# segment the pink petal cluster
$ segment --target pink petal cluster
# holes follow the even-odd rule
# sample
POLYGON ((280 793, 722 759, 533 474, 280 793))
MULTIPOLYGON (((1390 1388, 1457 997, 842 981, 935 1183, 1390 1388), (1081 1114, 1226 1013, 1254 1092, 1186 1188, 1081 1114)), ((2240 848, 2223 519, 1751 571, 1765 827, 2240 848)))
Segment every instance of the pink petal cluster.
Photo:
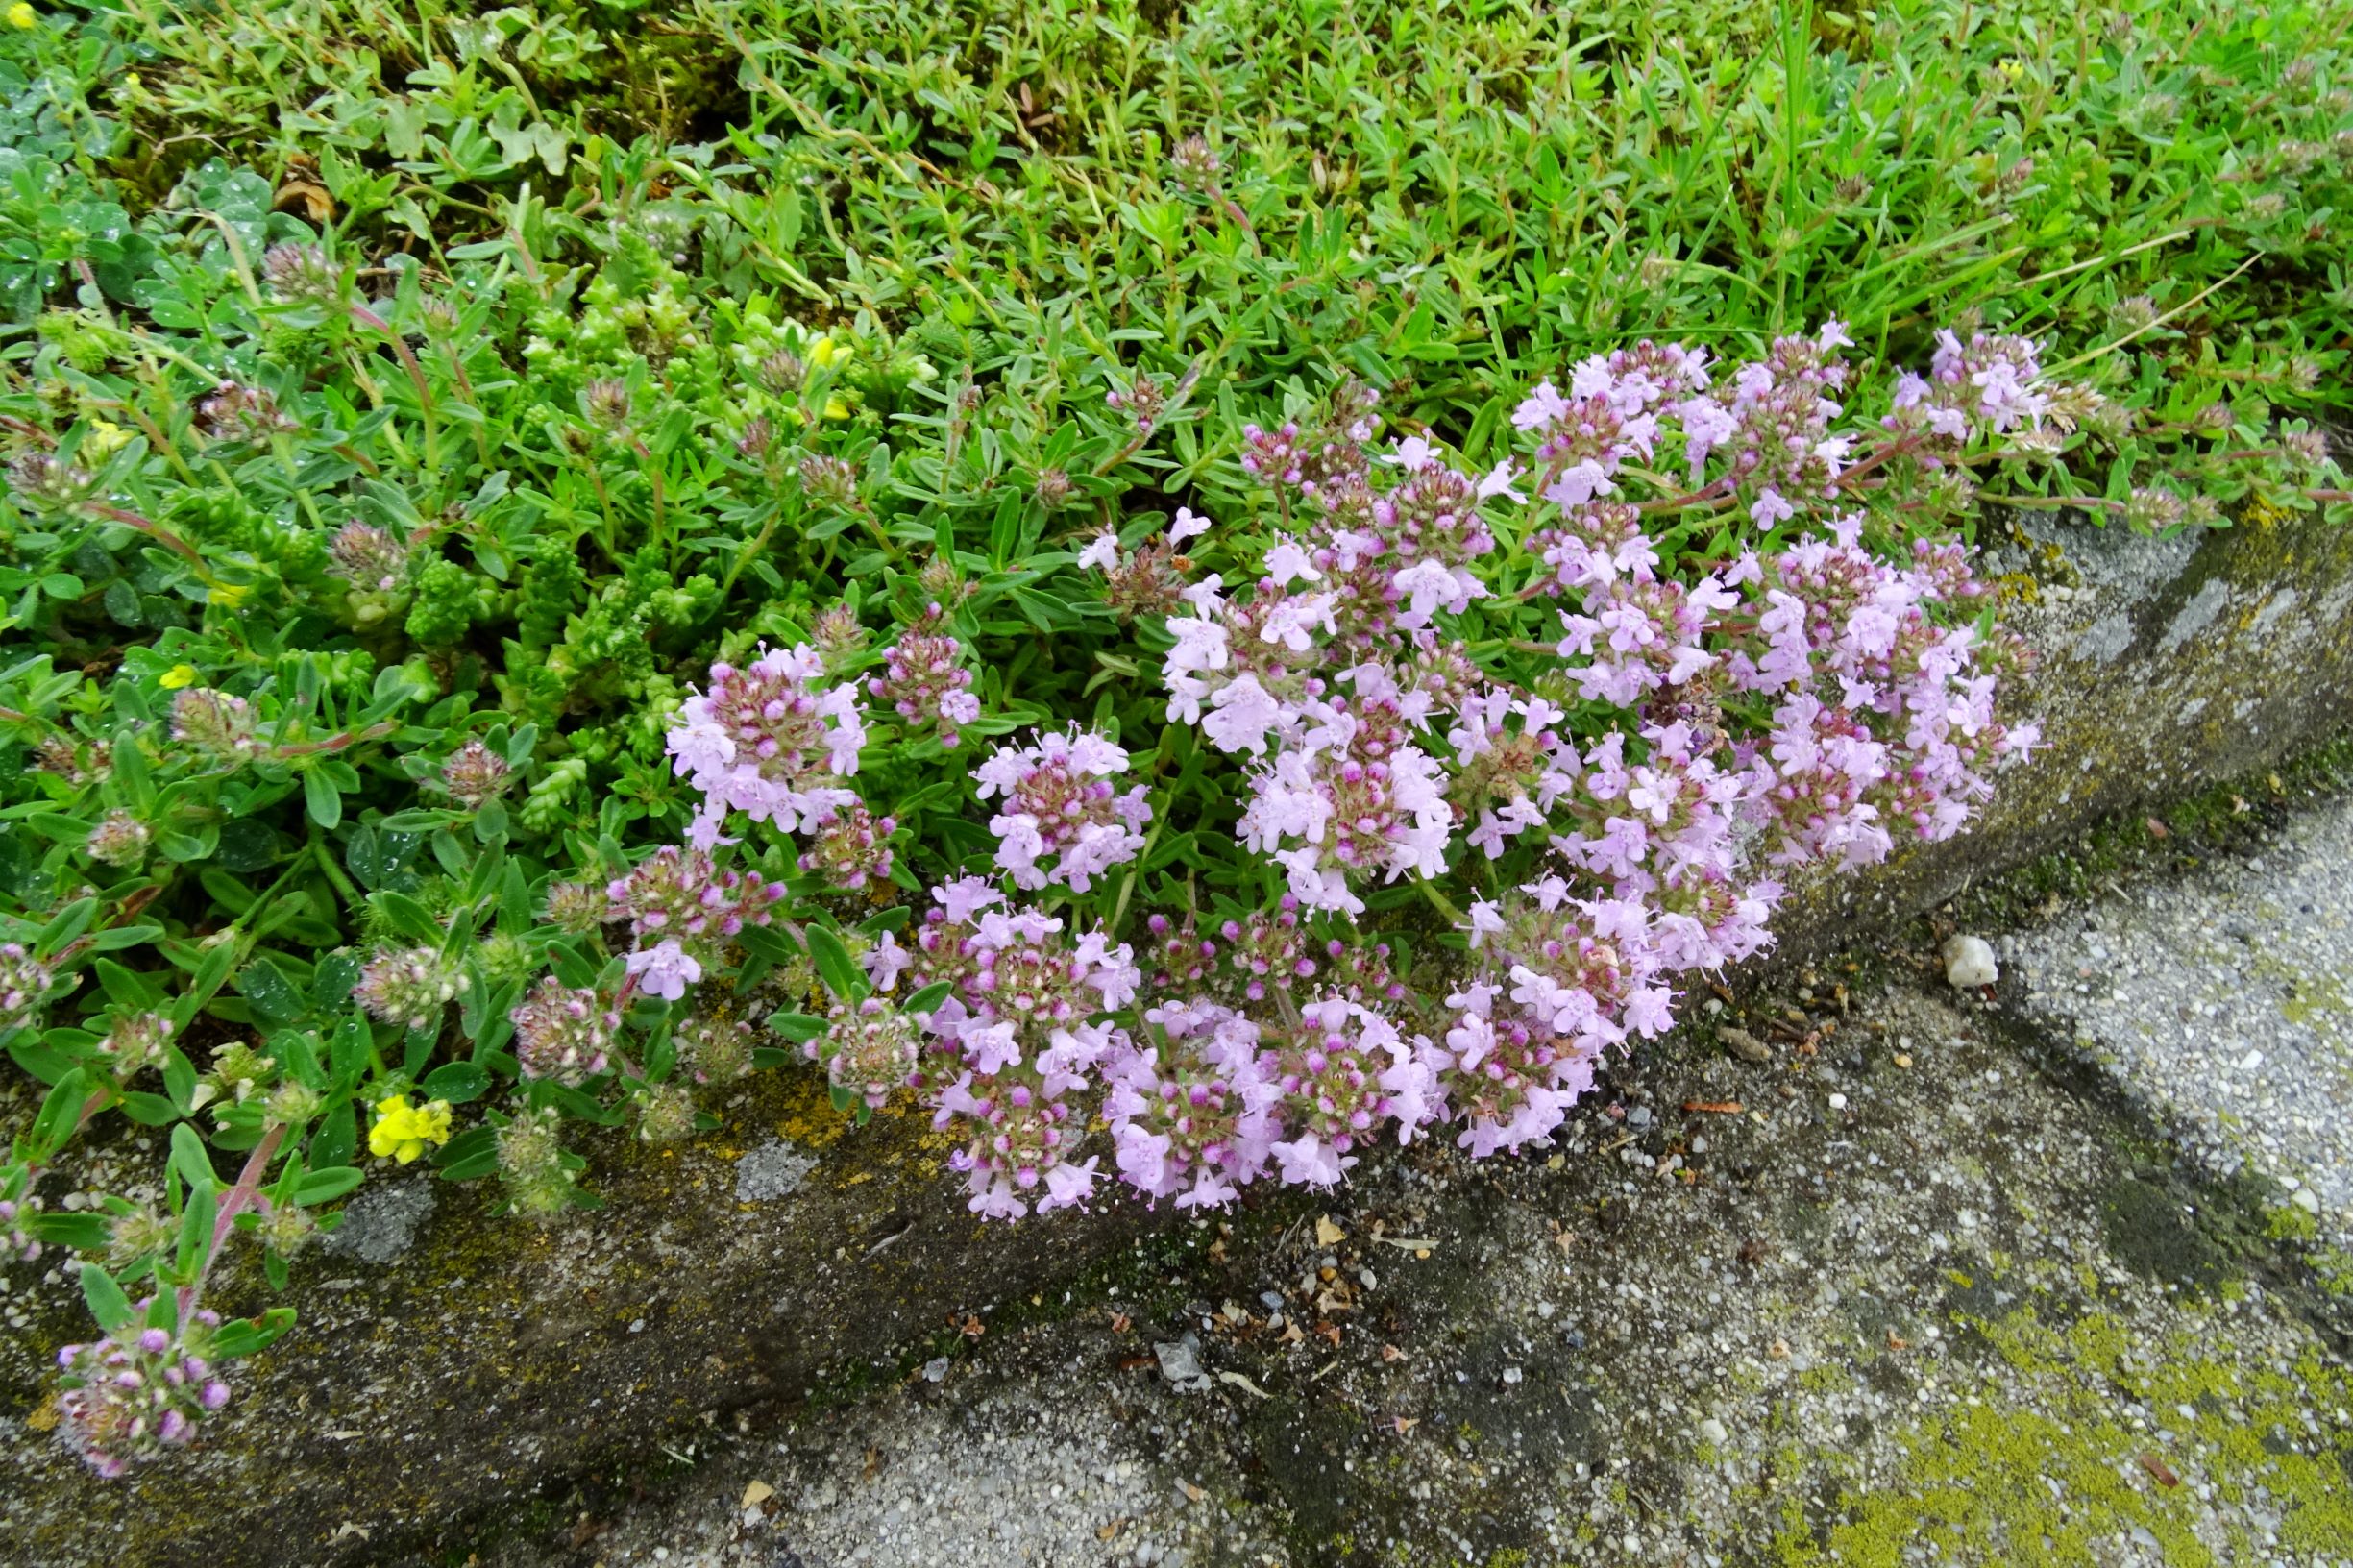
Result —
POLYGON ((1104 1064, 1103 1115, 1110 1126, 1119 1175, 1147 1199, 1172 1199, 1178 1209, 1224 1206, 1265 1171, 1280 1126, 1274 1112, 1283 1095, 1272 1054, 1259 1048, 1259 1027, 1232 1009, 1207 1000, 1165 1003, 1145 1013, 1158 1041, 1123 1042, 1104 1064))
POLYGON ((704 795, 704 803, 689 833, 689 842, 705 850, 717 845, 727 813, 740 810, 754 821, 771 821, 787 831, 809 831, 830 808, 855 798, 852 793, 825 781, 855 773, 866 732, 854 685, 825 685, 822 656, 804 643, 789 650, 766 649, 745 670, 722 662, 711 666, 707 691, 688 698, 667 738, 674 771, 704 795))
POLYGON ((1042 732, 1028 747, 1000 747, 973 772, 980 799, 997 798, 1000 808, 989 824, 998 840, 995 862, 1017 887, 1035 892, 1058 881, 1082 894, 1109 868, 1133 859, 1141 850, 1151 812, 1142 785, 1121 792, 1110 781, 1128 769, 1128 752, 1101 734, 1074 729, 1066 732, 1042 732), (1053 856, 1050 868, 1039 863, 1053 856))
POLYGON ((142 1300, 138 1315, 105 1338, 91 1343, 64 1345, 57 1357, 66 1384, 57 1398, 60 1435, 99 1475, 111 1478, 190 1440, 204 1417, 226 1407, 232 1392, 203 1351, 221 1322, 217 1313, 199 1308, 182 1335, 144 1323, 148 1303, 142 1300))
POLYGON ((941 606, 935 603, 881 653, 882 672, 866 682, 869 694, 897 717, 910 733, 934 732, 944 748, 953 749, 961 743, 961 728, 980 718, 980 702, 971 690, 973 675, 963 664, 966 650, 960 639, 942 629, 944 619, 941 606))
POLYGON ((916 1074, 935 1107, 935 1127, 962 1138, 949 1163, 968 1175, 973 1212, 988 1217, 1019 1217, 1034 1201, 1042 1212, 1084 1203, 1093 1192, 1100 1157, 1075 1158, 1088 1122, 1067 1101, 1120 1041, 1106 1016, 1132 1003, 1141 980, 1128 944, 1113 945, 1101 931, 1071 934, 1062 919, 1009 904, 1002 893, 980 878, 968 878, 933 889, 935 903, 907 947, 887 935, 864 959, 877 988, 890 992, 906 976, 913 990, 950 981, 948 997, 921 1019, 935 1045, 916 1074))

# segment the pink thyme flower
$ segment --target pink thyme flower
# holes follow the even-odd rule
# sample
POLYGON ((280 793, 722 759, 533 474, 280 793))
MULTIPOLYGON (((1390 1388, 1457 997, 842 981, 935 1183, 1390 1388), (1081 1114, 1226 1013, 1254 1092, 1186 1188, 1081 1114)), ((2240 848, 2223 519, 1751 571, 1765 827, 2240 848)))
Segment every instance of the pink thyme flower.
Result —
POLYGON ((868 997, 854 1007, 837 1004, 831 1011, 826 1031, 806 1043, 804 1049, 809 1058, 823 1065, 832 1088, 855 1095, 870 1108, 880 1109, 894 1090, 916 1083, 919 1049, 915 1021, 879 998, 868 997))
POLYGON ((808 831, 826 810, 855 797, 824 780, 855 773, 866 733, 854 686, 822 686, 823 665, 821 655, 805 643, 790 650, 767 650, 744 671, 723 663, 711 666, 708 692, 688 698, 667 738, 675 772, 703 793, 704 803, 688 836, 698 848, 709 848, 719 841, 721 827, 729 811, 743 811, 754 821, 770 821, 788 831, 808 831))
POLYGON ((716 958, 747 925, 765 926, 772 919, 772 906, 786 894, 785 884, 719 868, 704 850, 667 845, 639 863, 626 875, 606 884, 607 921, 628 921, 639 945, 670 940, 701 956, 716 958))
POLYGON ((1132 1044, 1115 1053, 1103 1069, 1108 1088, 1103 1106, 1121 1177, 1149 1198, 1171 1198, 1178 1209, 1225 1206, 1264 1171, 1281 1130, 1275 1113, 1283 1095, 1274 1056, 1258 1048, 1258 1027, 1232 1010, 1213 1002, 1172 1002, 1154 1008, 1146 1016, 1164 1039, 1159 1045, 1132 1044))
POLYGON ((551 976, 542 979, 529 996, 508 1014, 515 1032, 515 1053, 523 1074, 529 1078, 549 1078, 571 1087, 606 1069, 608 1051, 621 1023, 620 1016, 592 989, 569 989, 551 976))
POLYGON ((144 1324, 149 1298, 132 1320, 100 1341, 63 1346, 57 1356, 64 1385, 57 1399, 60 1437, 101 1476, 112 1478, 191 1440, 204 1417, 224 1408, 230 1399, 230 1386, 216 1374, 206 1352, 221 1321, 217 1313, 199 1308, 178 1335, 144 1324))
POLYGON ((962 726, 977 720, 982 710, 971 689, 973 674, 962 665, 967 650, 960 639, 942 630, 945 614, 935 602, 894 642, 882 650, 883 672, 867 682, 868 693, 898 717, 911 733, 934 730, 944 747, 953 750, 960 743, 962 726))
POLYGON ((887 841, 897 827, 895 818, 875 818, 863 802, 855 801, 827 808, 814 828, 811 847, 798 858, 799 870, 821 877, 833 888, 861 892, 871 883, 889 881, 895 857, 887 841))
POLYGON ((625 970, 650 996, 674 1001, 683 997, 687 986, 700 980, 703 974, 702 966, 674 940, 665 940, 652 948, 634 951, 626 956, 625 970))
POLYGON ((1082 894, 1109 868, 1134 858, 1145 843, 1141 831, 1151 815, 1142 785, 1121 794, 1110 780, 1127 769, 1127 751, 1096 732, 1042 732, 1026 747, 1000 747, 974 771, 980 798, 1001 797, 1003 808, 989 824, 999 840, 995 860, 1017 887, 1035 891, 1060 880, 1082 894), (1048 855, 1055 857, 1050 871, 1039 862, 1048 855))

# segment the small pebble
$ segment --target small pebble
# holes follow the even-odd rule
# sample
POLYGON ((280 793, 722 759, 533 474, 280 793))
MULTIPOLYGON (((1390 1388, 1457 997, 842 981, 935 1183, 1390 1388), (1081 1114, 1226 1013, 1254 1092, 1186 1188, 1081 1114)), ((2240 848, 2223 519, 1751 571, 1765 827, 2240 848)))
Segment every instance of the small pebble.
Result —
POLYGON ((1957 989, 1972 989, 1996 983, 1998 977, 1998 969, 1993 948, 1981 938, 1966 935, 1956 935, 1948 940, 1941 950, 1948 983, 1957 989))

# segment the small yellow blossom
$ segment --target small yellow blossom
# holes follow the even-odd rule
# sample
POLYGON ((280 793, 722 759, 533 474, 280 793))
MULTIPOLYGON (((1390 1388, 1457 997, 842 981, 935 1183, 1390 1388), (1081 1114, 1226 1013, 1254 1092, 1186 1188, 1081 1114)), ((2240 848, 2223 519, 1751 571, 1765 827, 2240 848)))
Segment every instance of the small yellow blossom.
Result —
POLYGON ((850 406, 840 395, 829 395, 823 416, 830 420, 845 420, 850 417, 852 411, 850 406))
POLYGON ((808 343, 806 356, 809 363, 816 368, 826 368, 848 352, 845 347, 837 343, 828 335, 820 335, 808 343))
POLYGON ((435 1100, 412 1109, 404 1095, 395 1095, 376 1103, 377 1119, 369 1134, 370 1152, 379 1158, 390 1156, 403 1164, 411 1163, 424 1153, 427 1144, 445 1145, 451 1137, 451 1105, 445 1100, 435 1100))
POLYGON ((217 584, 208 589, 208 602, 232 609, 238 607, 251 593, 250 585, 217 584))
POLYGON ((38 13, 27 0, 17 0, 7 9, 7 19, 12 26, 20 30, 31 30, 38 24, 38 13))
POLYGON ((159 678, 159 685, 165 689, 176 690, 191 686, 197 680, 197 673, 192 665, 181 663, 166 671, 159 678))
POLYGON ((92 420, 79 452, 89 458, 102 459, 117 452, 129 442, 129 434, 120 427, 105 420, 92 420))

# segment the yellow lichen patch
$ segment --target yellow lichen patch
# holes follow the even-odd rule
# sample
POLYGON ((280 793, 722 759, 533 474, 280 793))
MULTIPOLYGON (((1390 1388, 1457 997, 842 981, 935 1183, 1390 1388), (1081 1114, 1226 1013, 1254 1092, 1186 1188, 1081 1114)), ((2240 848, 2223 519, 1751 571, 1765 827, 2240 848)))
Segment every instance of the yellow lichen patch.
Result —
POLYGON ((2353 1453, 2353 1431, 2307 1412, 2332 1412, 2353 1403, 2353 1378, 2309 1347, 2292 1369, 2229 1355, 2235 1339, 2223 1325, 2146 1338, 2117 1318, 2094 1312, 2058 1331, 2022 1312, 1976 1325, 1996 1348, 2009 1376, 1990 1380, 1974 1401, 1907 1432, 1900 1474, 1876 1484, 1841 1490, 1825 1535, 1786 1505, 1775 1551, 1784 1564, 1895 1565, 1924 1544, 1944 1560, 2083 1565, 2104 1561, 2103 1545, 2124 1535, 2155 1542, 2168 1565, 2252 1560, 2266 1552, 2242 1523, 2224 1523, 2219 1541, 2198 1531, 2210 1498, 2277 1514, 2280 1547, 2330 1556, 2353 1552, 2353 1504, 2343 1479, 2353 1453))
POLYGON ((853 1124, 851 1118, 833 1107, 824 1080, 812 1073, 785 1074, 785 1103, 779 1111, 774 1125, 777 1135, 805 1148, 821 1149, 835 1143, 853 1124))
POLYGON ((56 1393, 52 1391, 25 1419, 26 1426, 33 1431, 45 1433, 54 1430, 60 1421, 60 1414, 56 1393))

